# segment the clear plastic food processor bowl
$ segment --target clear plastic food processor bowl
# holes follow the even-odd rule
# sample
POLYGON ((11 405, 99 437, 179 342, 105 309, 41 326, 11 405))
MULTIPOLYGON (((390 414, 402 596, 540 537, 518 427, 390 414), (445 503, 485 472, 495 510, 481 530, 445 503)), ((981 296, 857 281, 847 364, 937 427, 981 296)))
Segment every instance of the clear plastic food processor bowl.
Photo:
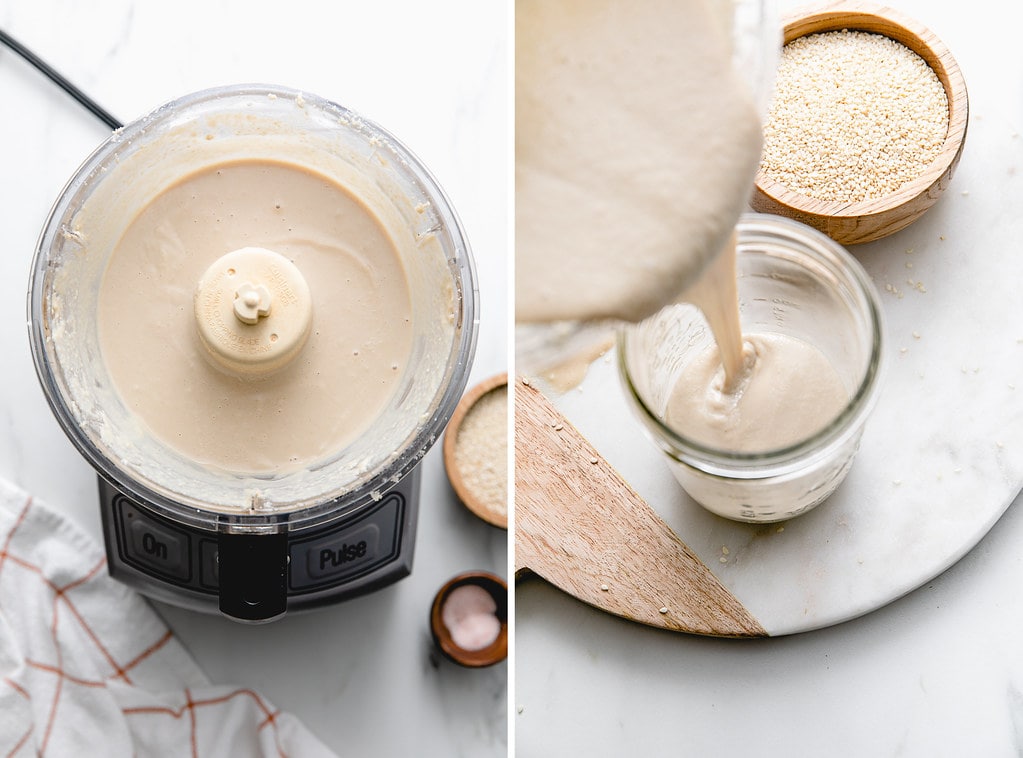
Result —
POLYGON ((410 472, 440 435, 464 388, 475 348, 478 319, 478 295, 471 253, 460 223, 440 187, 413 154, 385 130, 343 107, 315 96, 279 87, 248 85, 213 89, 185 96, 118 130, 88 158, 61 193, 46 222, 35 253, 29 289, 29 329, 34 363, 49 404, 67 435, 96 470, 128 496, 147 503, 164 516, 197 528, 269 531, 306 528, 361 509, 410 472), (104 366, 97 331, 97 295, 109 256, 127 225, 158 193, 180 178, 217 162, 254 158, 281 161, 322 172, 363 200, 392 235, 406 272, 412 304, 414 334, 411 357, 394 394, 369 429, 350 444, 300 471, 276 476, 219 472, 187 459, 152 436, 120 399, 104 366))

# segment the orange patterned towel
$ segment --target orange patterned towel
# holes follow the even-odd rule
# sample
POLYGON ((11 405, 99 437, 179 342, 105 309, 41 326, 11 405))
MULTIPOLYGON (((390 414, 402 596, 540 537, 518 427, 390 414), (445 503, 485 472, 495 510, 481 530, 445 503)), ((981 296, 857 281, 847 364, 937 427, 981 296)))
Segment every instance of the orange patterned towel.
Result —
POLYGON ((213 685, 144 598, 108 577, 103 552, 70 522, 9 484, 0 481, 0 757, 71 756, 147 756, 294 756, 333 756, 294 716, 282 712, 253 690, 213 685))

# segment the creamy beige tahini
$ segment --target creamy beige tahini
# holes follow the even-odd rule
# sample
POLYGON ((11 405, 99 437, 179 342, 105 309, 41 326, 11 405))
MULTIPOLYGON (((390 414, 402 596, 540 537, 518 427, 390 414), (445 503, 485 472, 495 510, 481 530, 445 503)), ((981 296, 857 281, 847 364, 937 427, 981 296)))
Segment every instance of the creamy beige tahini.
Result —
POLYGON ((777 334, 742 334, 740 330, 732 233, 750 191, 761 148, 761 125, 750 92, 732 65, 732 3, 727 0, 653 0, 633 4, 622 0, 517 0, 516 15, 516 320, 523 323, 616 319, 637 322, 682 299, 700 306, 718 345, 684 370, 667 407, 666 423, 697 442, 721 450, 763 452, 800 442, 830 422, 848 401, 848 391, 822 353, 809 344, 777 334))
MULTIPOLYGON (((182 455, 209 467, 238 473, 281 474, 300 469, 335 452, 366 430, 388 401, 410 356, 412 333, 409 287, 395 245, 375 215, 357 198, 325 176, 284 162, 241 160, 211 166, 184 177, 157 196, 133 220, 111 254, 98 297, 98 330, 103 359, 121 399, 151 433, 182 455), (289 342, 294 354, 254 369, 227 361, 200 338, 196 304, 201 280, 226 255, 253 248, 292 262, 308 289, 311 311, 306 333, 289 342)), ((227 320, 242 337, 277 344, 286 333, 274 333, 286 303, 278 298, 264 315, 249 288, 240 294, 253 300, 251 322, 227 320)), ((257 274, 238 284, 274 286, 257 274)))
POLYGON ((745 368, 731 385, 726 380, 717 348, 710 348, 684 369, 669 398, 665 416, 665 422, 695 442, 720 450, 745 453, 765 453, 800 443, 829 424, 848 402, 849 395, 836 371, 818 349, 799 339, 776 333, 744 334, 745 368))
POLYGON ((701 309, 715 340, 704 352, 685 364, 668 399, 664 422, 694 442, 722 451, 763 454, 800 443, 823 429, 844 410, 851 393, 834 367, 817 347, 797 338, 771 331, 742 332, 736 275, 735 238, 683 297, 701 309))
POLYGON ((751 95, 731 65, 731 2, 648 0, 638 3, 615 0, 519 0, 516 5, 516 319, 522 323, 611 318, 638 321, 673 301, 723 247, 744 207, 761 150, 760 124, 751 95))

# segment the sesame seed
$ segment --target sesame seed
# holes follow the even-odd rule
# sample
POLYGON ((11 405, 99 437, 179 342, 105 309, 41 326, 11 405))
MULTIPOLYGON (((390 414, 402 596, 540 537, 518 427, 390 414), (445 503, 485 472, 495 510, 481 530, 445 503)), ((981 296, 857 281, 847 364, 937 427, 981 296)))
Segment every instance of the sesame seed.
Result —
POLYGON ((879 34, 844 30, 807 35, 794 40, 784 46, 777 74, 777 84, 764 129, 764 150, 760 168, 771 178, 798 193, 824 201, 855 202, 887 196, 921 175, 939 154, 948 130, 949 116, 947 96, 936 74, 922 58, 901 43, 879 34))
POLYGON ((662 607, 659 609, 659 613, 663 614, 667 614, 668 610, 668 608, 666 607, 662 607))
POLYGON ((603 584, 599 587, 601 591, 605 592, 609 591, 609 587, 607 584, 603 584))
POLYGON ((507 514, 508 484, 507 454, 508 450, 507 423, 508 396, 507 387, 503 385, 483 394, 470 408, 457 432, 454 448, 454 461, 465 486, 487 509, 496 514, 507 514))

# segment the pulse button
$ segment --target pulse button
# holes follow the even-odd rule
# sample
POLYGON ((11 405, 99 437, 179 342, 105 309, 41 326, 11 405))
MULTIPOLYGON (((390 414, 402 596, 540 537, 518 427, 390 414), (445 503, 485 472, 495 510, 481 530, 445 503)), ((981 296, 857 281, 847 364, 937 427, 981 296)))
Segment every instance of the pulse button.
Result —
POLYGON ((380 532, 378 525, 371 523, 357 530, 347 532, 311 546, 307 553, 308 572, 310 576, 316 579, 335 575, 340 576, 359 571, 365 564, 373 562, 379 552, 380 532))
POLYGON ((354 523, 343 523, 328 531, 315 533, 304 539, 293 541, 290 546, 289 588, 297 593, 309 592, 329 587, 335 587, 347 582, 356 582, 396 560, 401 554, 402 517, 404 513, 404 500, 398 492, 391 492, 354 523))

